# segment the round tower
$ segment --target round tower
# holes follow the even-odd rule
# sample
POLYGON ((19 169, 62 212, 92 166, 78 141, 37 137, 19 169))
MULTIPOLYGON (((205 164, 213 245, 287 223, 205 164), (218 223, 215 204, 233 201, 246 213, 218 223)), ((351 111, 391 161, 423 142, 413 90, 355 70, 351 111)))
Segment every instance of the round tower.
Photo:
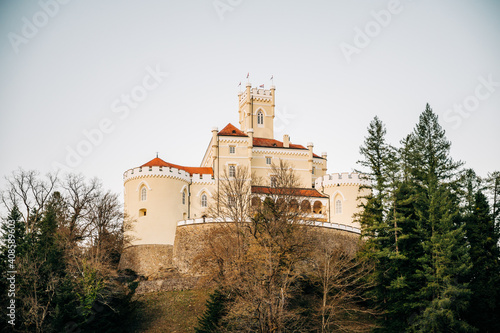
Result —
POLYGON ((360 228, 359 224, 353 219, 353 215, 361 210, 359 207, 360 202, 358 198, 366 194, 368 190, 362 188, 360 191, 360 186, 368 184, 366 180, 361 177, 359 173, 340 173, 328 174, 318 178, 315 181, 315 188, 326 194, 329 198, 329 218, 330 222, 349 226, 356 228, 360 228))
POLYGON ((124 174, 124 208, 126 216, 125 221, 125 234, 128 240, 128 244, 122 255, 120 265, 122 269, 129 268, 143 275, 150 275, 163 268, 172 267, 172 255, 177 223, 180 220, 188 218, 189 210, 189 186, 192 178, 187 171, 174 167, 158 158, 156 158, 140 167, 128 170, 124 174))

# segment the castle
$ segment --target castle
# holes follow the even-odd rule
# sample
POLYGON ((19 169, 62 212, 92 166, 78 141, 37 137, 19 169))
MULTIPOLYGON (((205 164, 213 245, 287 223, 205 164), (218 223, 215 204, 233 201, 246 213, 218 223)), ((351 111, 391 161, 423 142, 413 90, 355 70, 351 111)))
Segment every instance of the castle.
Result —
POLYGON ((281 142, 274 137, 275 99, 275 86, 268 89, 253 88, 248 82, 245 90, 238 94, 239 128, 229 123, 221 131, 213 127, 211 138, 200 167, 188 167, 169 163, 158 157, 138 167, 127 170, 124 174, 124 210, 131 220, 132 228, 126 232, 132 239, 131 244, 124 251, 120 265, 124 268, 131 268, 141 274, 149 275, 163 268, 174 267, 182 271, 187 270, 185 257, 187 252, 191 253, 208 225, 217 223, 217 220, 206 218, 207 208, 223 175, 233 176, 237 167, 245 167, 266 183, 261 186, 252 186, 251 190, 256 197, 263 198, 273 186, 272 165, 284 160, 293 168, 300 182, 300 188, 294 189, 294 195, 301 210, 307 213, 310 220, 318 227, 356 235, 360 233, 359 225, 353 219, 353 215, 358 209, 358 190, 363 181, 357 173, 327 173, 327 154, 316 155, 313 151, 313 144, 308 142, 306 146, 292 143, 289 135, 284 135, 281 142))

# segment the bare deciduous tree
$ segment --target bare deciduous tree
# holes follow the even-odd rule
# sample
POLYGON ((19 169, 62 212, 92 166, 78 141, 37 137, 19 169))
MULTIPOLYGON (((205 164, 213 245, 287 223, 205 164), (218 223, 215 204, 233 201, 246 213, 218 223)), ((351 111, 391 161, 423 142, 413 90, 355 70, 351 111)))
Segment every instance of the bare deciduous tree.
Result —
POLYGON ((364 293, 371 286, 365 279, 371 271, 371 265, 365 261, 360 260, 355 256, 359 246, 356 240, 346 235, 338 234, 333 235, 319 232, 315 234, 316 247, 313 253, 313 260, 314 268, 309 275, 311 280, 318 288, 321 294, 320 314, 321 318, 321 332, 369 332, 373 327, 372 321, 368 320, 369 316, 376 315, 375 311, 359 305, 360 301, 364 301, 364 293))

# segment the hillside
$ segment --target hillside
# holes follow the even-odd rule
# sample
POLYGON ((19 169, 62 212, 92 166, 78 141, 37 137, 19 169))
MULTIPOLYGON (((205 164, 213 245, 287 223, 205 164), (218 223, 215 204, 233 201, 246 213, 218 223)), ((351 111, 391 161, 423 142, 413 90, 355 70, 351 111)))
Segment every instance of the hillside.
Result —
POLYGON ((197 317, 201 315, 205 308, 205 302, 208 297, 209 290, 186 290, 184 291, 173 291, 145 294, 137 296, 137 309, 133 318, 127 332, 131 333, 146 332, 150 333, 157 332, 186 333, 194 331, 194 327, 197 322, 197 317))

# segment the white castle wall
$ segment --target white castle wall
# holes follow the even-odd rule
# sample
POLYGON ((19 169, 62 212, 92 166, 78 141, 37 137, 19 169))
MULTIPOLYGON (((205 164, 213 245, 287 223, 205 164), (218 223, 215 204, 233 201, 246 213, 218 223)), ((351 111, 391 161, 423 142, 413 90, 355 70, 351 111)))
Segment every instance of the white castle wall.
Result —
POLYGON ((363 185, 368 185, 369 183, 361 174, 353 172, 351 173, 346 172, 342 173, 338 173, 328 174, 315 180, 315 188, 329 196, 330 218, 331 224, 346 225, 358 230, 360 227, 358 223, 354 221, 354 214, 360 211, 359 205, 361 201, 357 200, 361 193, 359 188, 363 185), (340 201, 341 205, 341 212, 337 211, 336 206, 336 201, 340 201))

